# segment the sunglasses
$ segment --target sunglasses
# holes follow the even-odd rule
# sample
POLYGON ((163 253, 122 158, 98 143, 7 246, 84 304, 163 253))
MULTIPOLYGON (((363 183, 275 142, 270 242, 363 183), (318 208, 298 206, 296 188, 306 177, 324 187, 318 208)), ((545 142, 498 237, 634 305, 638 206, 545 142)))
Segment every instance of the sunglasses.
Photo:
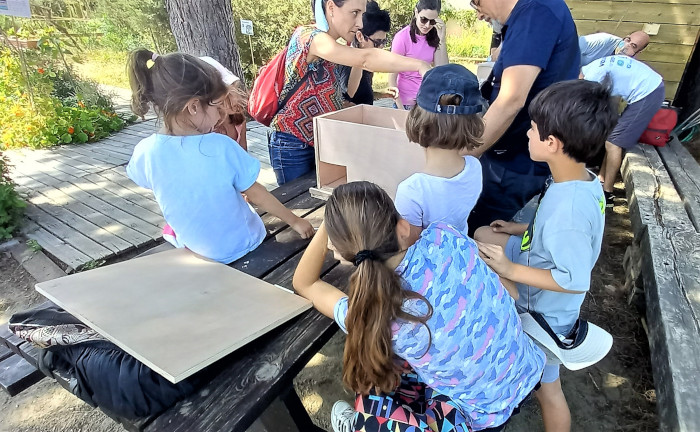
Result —
POLYGON ((387 43, 387 39, 386 38, 382 39, 372 39, 371 37, 367 36, 364 37, 373 43, 375 48, 379 48, 383 46, 387 43))
POLYGON ((419 17, 421 24, 423 24, 424 25, 429 23, 432 27, 433 26, 435 25, 437 21, 434 19, 429 19, 425 17, 421 16, 419 17))
POLYGON ((470 5, 472 8, 477 9, 480 5, 480 1, 470 0, 470 5))

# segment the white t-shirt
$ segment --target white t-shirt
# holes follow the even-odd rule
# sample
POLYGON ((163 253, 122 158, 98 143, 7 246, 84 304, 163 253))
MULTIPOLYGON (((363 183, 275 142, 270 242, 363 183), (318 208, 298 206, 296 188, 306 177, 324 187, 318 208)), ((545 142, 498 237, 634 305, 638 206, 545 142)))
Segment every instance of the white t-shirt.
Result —
POLYGON ((579 36, 579 46, 581 53, 581 65, 582 67, 598 59, 614 54, 616 49, 622 40, 622 38, 606 33, 596 33, 594 34, 579 36))
POLYGON ((432 223, 441 221, 467 233, 467 220, 482 191, 482 172, 479 160, 471 156, 464 156, 465 166, 462 172, 451 178, 444 178, 422 173, 415 173, 398 185, 395 203, 397 209, 403 218, 413 225, 425 228, 432 223))
POLYGON ((620 55, 604 57, 587 65, 582 68, 582 72, 586 80, 599 82, 603 82, 605 76, 609 74, 612 81, 612 93, 616 96, 620 96, 626 100, 629 104, 637 102, 647 96, 659 87, 663 79, 660 75, 643 62, 627 56, 620 55))
POLYGON ((179 244, 203 256, 224 263, 230 263, 256 248, 266 237, 266 229, 261 219, 240 193, 251 187, 257 179, 260 169, 260 162, 248 154, 234 141, 225 135, 210 133, 203 135, 186 136, 152 135, 138 143, 126 169, 128 176, 139 186, 152 190, 166 220, 175 232, 179 244))

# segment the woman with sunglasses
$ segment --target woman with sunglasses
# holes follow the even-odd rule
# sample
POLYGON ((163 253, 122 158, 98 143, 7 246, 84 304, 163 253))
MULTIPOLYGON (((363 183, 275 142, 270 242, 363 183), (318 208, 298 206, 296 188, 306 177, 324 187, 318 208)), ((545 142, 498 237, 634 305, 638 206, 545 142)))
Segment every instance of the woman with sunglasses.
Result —
MULTIPOLYGON (((376 1, 369 0, 362 18, 363 28, 357 31, 352 46, 360 49, 379 48, 384 48, 387 41, 387 34, 390 30, 391 20, 388 12, 380 8, 376 1)), ((347 88, 344 96, 345 100, 353 104, 364 104, 373 105, 375 94, 373 88, 373 73, 358 67, 344 67, 340 70, 347 88)), ((393 87, 378 95, 382 97, 389 97, 396 100, 399 90, 393 87)))
MULTIPOLYGON (((448 63, 445 33, 445 24, 439 17, 441 9, 441 0, 418 0, 414 12, 414 16, 410 24, 398 32, 393 39, 391 52, 408 57, 422 60, 437 66, 443 65, 448 63)), ((389 75, 389 85, 398 88, 400 101, 403 108, 410 109, 415 103, 416 96, 422 80, 422 75, 412 72, 402 72, 389 75)))

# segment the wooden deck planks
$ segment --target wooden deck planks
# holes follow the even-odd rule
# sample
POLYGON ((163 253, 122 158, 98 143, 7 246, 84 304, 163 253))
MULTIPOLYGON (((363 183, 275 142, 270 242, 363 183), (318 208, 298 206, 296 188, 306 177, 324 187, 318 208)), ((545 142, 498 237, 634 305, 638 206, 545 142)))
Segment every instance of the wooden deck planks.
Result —
MULTIPOLYGON (((40 150, 20 149, 6 152, 14 166, 11 175, 21 193, 31 206, 27 213, 27 222, 23 231, 27 236, 36 240, 50 253, 73 269, 93 260, 104 259, 150 243, 162 237, 162 227, 165 222, 152 192, 136 185, 126 175, 125 168, 137 143, 142 139, 156 132, 159 127, 156 120, 148 120, 130 126, 115 134, 96 143, 65 145, 40 150)), ((258 182, 269 190, 277 188, 275 175, 270 164, 267 143, 267 128, 255 122, 247 124, 250 154, 261 162, 261 169, 258 182)), ((295 213, 306 214, 305 207, 312 203, 310 197, 301 197, 292 203, 295 213)))
MULTIPOLYGON (((58 201, 46 195, 36 192, 29 193, 29 202, 73 229, 78 231, 96 243, 108 249, 113 253, 119 253, 123 251, 131 249, 134 245, 117 236, 114 232, 108 230, 97 224, 93 223, 90 219, 96 220, 94 210, 77 202, 72 203, 70 208, 65 201, 58 201)), ((110 221, 103 225, 103 219, 101 225, 106 226, 110 226, 110 221)))
POLYGON ((97 260, 110 257, 115 254, 107 248, 92 240, 84 234, 59 220, 47 212, 39 208, 32 203, 28 203, 25 212, 28 217, 60 240, 69 244, 92 260, 97 260))

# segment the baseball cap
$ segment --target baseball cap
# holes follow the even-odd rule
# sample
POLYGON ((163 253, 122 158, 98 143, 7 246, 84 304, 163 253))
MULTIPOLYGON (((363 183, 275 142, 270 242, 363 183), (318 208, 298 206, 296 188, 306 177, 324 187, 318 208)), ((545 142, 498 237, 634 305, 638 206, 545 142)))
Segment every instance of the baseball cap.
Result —
POLYGON ((571 341, 567 344, 555 334, 542 315, 534 312, 520 314, 523 331, 529 335, 539 346, 545 350, 548 360, 552 358, 551 354, 563 364, 568 370, 578 370, 592 365, 603 359, 611 349, 613 342, 612 336, 606 331, 596 325, 582 319, 578 319, 570 336, 571 341))
POLYGON ((447 64, 430 69, 424 76, 417 95, 416 102, 418 106, 429 112, 444 114, 474 114, 483 111, 483 100, 480 92, 478 79, 475 75, 463 66, 458 64, 447 64), (462 100, 459 105, 439 105, 440 98, 446 94, 455 94, 461 96, 462 100))

